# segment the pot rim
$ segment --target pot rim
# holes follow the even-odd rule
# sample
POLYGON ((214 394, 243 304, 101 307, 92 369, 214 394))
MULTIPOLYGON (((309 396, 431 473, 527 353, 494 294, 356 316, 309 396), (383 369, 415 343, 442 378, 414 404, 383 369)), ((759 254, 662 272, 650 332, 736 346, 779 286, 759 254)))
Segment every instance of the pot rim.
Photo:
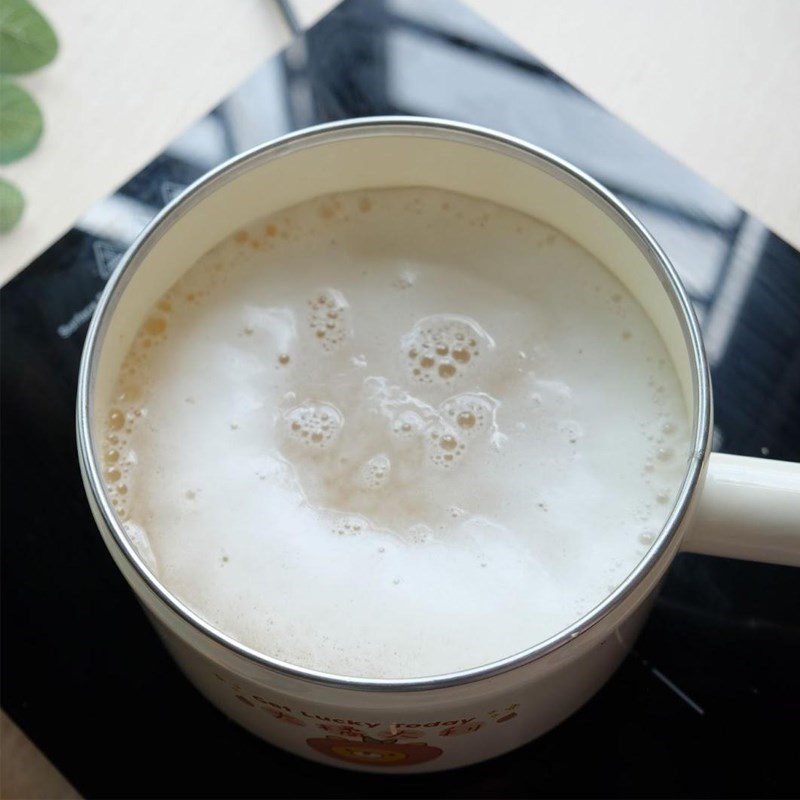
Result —
POLYGON ((642 223, 606 188, 571 163, 523 140, 482 127, 443 119, 420 117, 378 116, 327 123, 296 131, 245 151, 203 175, 166 206, 146 226, 120 260, 99 299, 86 337, 80 366, 76 414, 78 454, 87 494, 111 535, 113 542, 145 585, 161 603, 199 633, 255 665, 297 679, 344 689, 386 692, 430 690, 475 682, 527 665, 573 641, 623 604, 660 560, 678 547, 671 547, 700 482, 709 447, 711 424, 711 395, 710 378, 699 325, 684 288, 672 264, 642 223), (204 198, 257 163, 278 158, 304 148, 357 137, 373 137, 377 135, 422 136, 483 147, 532 164, 561 180, 609 216, 637 246, 668 293, 691 357, 694 431, 691 454, 676 502, 657 539, 621 585, 594 608, 560 632, 524 650, 488 664, 450 673, 406 679, 376 679, 337 675, 304 668, 268 656, 242 644, 208 623, 162 585, 129 541, 107 497, 96 460, 92 424, 93 392, 98 361, 107 327, 119 299, 135 271, 164 230, 193 209, 204 198))

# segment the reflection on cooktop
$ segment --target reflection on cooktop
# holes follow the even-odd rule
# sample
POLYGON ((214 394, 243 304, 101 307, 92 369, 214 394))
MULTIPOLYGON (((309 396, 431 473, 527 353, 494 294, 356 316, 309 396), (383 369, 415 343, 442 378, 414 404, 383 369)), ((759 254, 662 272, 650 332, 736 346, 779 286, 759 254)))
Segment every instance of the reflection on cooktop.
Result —
POLYGON ((701 319, 714 377, 716 450, 800 461, 800 254, 715 189, 582 94, 465 8, 450 0, 347 0, 190 129, 112 196, 96 204, 75 227, 0 292, 2 311, 2 705, 82 793, 91 796, 254 796, 276 791, 298 796, 726 795, 788 795, 796 786, 789 731, 798 718, 800 659, 796 574, 789 569, 684 554, 675 563, 635 652, 593 701, 553 732, 507 757, 448 775, 385 778, 340 772, 302 761, 265 745, 228 722, 190 688, 167 657, 104 548, 85 502, 76 460, 73 428, 74 398, 81 345, 98 293, 124 250, 155 213, 201 174, 230 156, 275 136, 316 122, 379 114, 417 114, 465 120, 521 137, 572 161, 609 186, 644 222, 676 264, 701 319))

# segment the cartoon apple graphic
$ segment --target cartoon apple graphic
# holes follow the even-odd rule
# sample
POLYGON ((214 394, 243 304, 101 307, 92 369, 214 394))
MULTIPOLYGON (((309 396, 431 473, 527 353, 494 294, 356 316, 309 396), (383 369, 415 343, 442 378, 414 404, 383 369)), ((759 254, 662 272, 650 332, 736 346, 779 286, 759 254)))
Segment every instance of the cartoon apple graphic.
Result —
POLYGON ((439 757, 443 751, 439 748, 422 743, 400 743, 394 740, 380 740, 364 735, 362 741, 358 742, 337 737, 312 738, 307 740, 307 744, 313 749, 327 756, 360 765, 384 767, 409 766, 423 763, 439 757))

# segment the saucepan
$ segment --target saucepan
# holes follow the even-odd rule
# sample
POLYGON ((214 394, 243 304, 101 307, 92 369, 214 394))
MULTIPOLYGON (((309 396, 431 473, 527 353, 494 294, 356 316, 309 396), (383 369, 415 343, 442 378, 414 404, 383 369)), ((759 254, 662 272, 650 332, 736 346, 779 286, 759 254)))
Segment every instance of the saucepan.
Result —
POLYGON ((228 716, 274 745, 326 764, 378 772, 420 772, 458 767, 498 755, 543 734, 578 708, 602 686, 632 646, 672 560, 680 550, 800 565, 800 465, 711 453, 712 409, 711 386, 700 330, 683 286, 667 257, 637 219, 599 183, 562 159, 524 142, 492 131, 442 120, 403 117, 358 119, 302 130, 258 147, 225 163, 193 184, 151 222, 124 256, 101 297, 85 343, 76 405, 79 458, 88 499, 106 546, 188 680, 228 716), (389 186, 431 186, 480 197, 527 213, 557 228, 595 255, 635 296, 659 330, 680 379, 693 427, 683 482, 665 524, 641 562, 612 594, 565 630, 501 660, 452 674, 383 680, 319 673, 250 649, 208 623, 161 584, 123 530, 101 480, 101 422, 107 415, 118 368, 146 311, 186 268, 217 242, 253 220, 321 194, 389 186))

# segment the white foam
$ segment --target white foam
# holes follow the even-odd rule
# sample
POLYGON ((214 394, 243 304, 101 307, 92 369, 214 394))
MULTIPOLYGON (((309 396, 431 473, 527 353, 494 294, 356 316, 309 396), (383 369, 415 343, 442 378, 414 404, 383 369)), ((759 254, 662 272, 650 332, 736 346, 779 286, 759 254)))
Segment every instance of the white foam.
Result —
POLYGON ((240 232, 204 256, 149 314, 121 372, 104 459, 109 491, 132 542, 167 587, 218 628, 266 654, 321 671, 372 677, 423 676, 472 667, 517 653, 569 625, 619 584, 654 540, 674 500, 688 453, 688 425, 678 383, 655 329, 623 287, 582 249, 537 221, 482 201, 428 189, 396 189, 324 198, 283 211, 240 232))

